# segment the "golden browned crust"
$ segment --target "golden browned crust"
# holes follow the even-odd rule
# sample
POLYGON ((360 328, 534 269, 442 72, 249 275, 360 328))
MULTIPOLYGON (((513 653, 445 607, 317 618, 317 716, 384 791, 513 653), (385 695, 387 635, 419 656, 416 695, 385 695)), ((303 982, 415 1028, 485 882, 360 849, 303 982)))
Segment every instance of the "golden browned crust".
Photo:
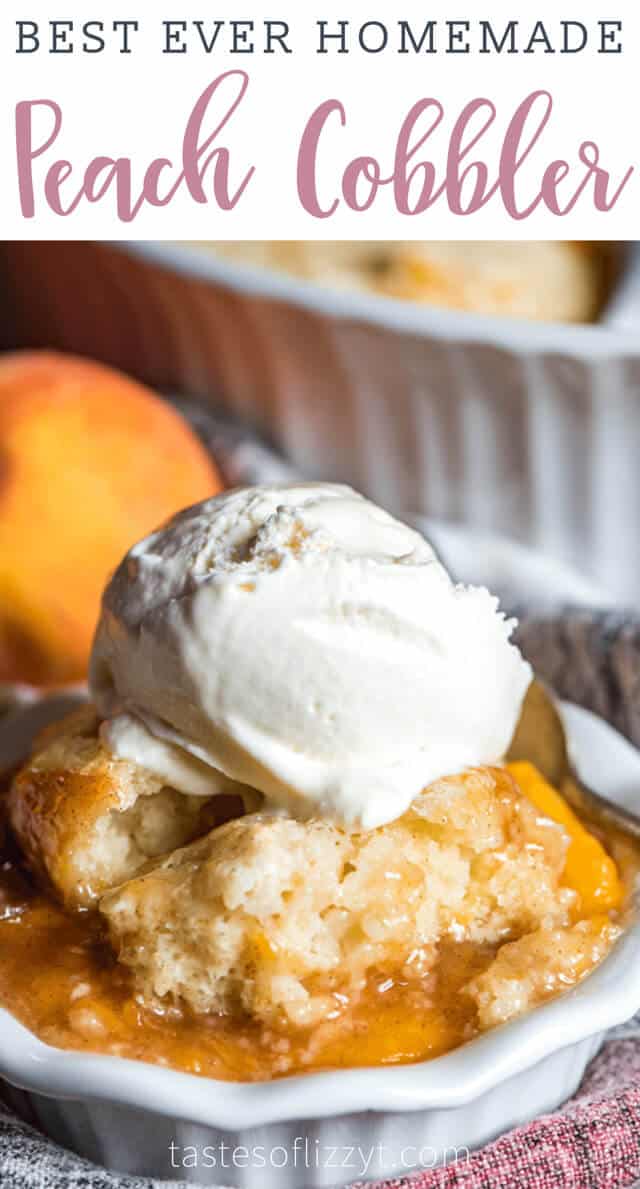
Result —
POLYGON ((601 246, 562 241, 508 241, 315 242, 279 242, 210 243, 216 254, 256 265, 280 270, 333 288, 364 291, 435 306, 489 315, 504 315, 544 321, 591 322, 597 317, 606 293, 607 254, 601 246))
POLYGON ((132 968, 139 995, 146 1001, 184 1001, 196 1012, 246 1013, 268 1025, 313 1026, 362 992, 371 971, 402 973, 402 978, 425 977, 434 969, 438 945, 447 937, 490 946, 545 926, 564 928, 577 897, 560 883, 568 839, 561 827, 540 817, 505 770, 483 768, 439 781, 419 795, 405 816, 376 830, 354 834, 322 820, 302 822, 283 816, 248 814, 182 849, 105 895, 99 903, 120 961, 132 968))
POLYGON ((71 907, 89 906, 102 892, 134 874, 149 859, 194 839, 209 823, 202 819, 203 799, 185 796, 165 786, 160 778, 142 768, 112 756, 99 739, 97 714, 92 706, 84 706, 44 730, 37 739, 31 757, 15 777, 8 795, 8 814, 11 826, 33 870, 49 885, 59 899, 71 907))

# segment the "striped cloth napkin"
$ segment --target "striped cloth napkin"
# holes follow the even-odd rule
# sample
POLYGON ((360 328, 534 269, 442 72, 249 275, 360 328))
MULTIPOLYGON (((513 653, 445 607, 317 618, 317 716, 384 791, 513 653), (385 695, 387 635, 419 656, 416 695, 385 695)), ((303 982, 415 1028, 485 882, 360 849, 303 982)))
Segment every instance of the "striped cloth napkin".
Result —
MULTIPOLYGON (((374 1189, 614 1189, 634 1185, 640 1178, 640 1017, 613 1031, 589 1068, 577 1094, 554 1113, 515 1130, 452 1165, 423 1171, 377 1184, 374 1189)), ((519 644, 538 672, 562 695, 600 714, 640 747, 640 618, 616 612, 558 609, 536 613, 534 609, 520 608, 519 644)), ((0 1109, 0 1189, 160 1189, 187 1189, 186 1185, 112 1173, 72 1154, 43 1136, 29 1119, 29 1096, 5 1089, 13 1108, 0 1109)), ((240 427, 195 406, 183 409, 212 450, 229 483, 285 481, 295 476, 284 461, 240 427)))

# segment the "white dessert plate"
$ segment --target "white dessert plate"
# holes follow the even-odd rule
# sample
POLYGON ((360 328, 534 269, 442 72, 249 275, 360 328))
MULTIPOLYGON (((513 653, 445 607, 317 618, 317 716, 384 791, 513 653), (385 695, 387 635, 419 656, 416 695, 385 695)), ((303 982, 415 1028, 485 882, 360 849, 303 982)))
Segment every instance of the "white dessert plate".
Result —
MULTIPOLYGON (((411 1167, 469 1150, 517 1124, 554 1108, 574 1091, 607 1030, 631 1017, 640 1007, 640 920, 635 909, 626 932, 599 967, 577 987, 536 1010, 439 1058, 417 1064, 325 1072, 254 1084, 221 1082, 117 1057, 58 1050, 43 1043, 7 1012, 0 1010, 0 1076, 28 1092, 31 1109, 52 1136, 111 1167, 154 1176, 242 1186, 311 1186, 407 1171, 411 1167), (313 1167, 300 1165, 300 1141, 306 1141, 305 1152, 317 1154, 336 1145, 365 1149, 373 1154, 367 1167, 341 1177, 333 1164, 317 1159, 313 1167), (222 1143, 231 1151, 261 1149, 260 1157, 233 1167, 205 1164, 203 1153, 219 1151, 222 1143), (176 1153, 188 1147, 203 1158, 188 1166, 175 1165, 176 1153), (288 1153, 287 1164, 269 1163, 269 1153, 288 1153)), ((564 705, 563 711, 579 770, 596 788, 629 808, 640 803, 640 753, 603 721, 576 706, 564 705)))
POLYGON ((522 607, 529 609, 556 609, 569 606, 597 608, 614 607, 622 603, 577 569, 549 555, 498 535, 471 531, 464 527, 432 519, 418 517, 413 520, 414 525, 434 547, 445 567, 455 580, 466 584, 483 585, 500 598, 501 605, 507 609, 522 607))

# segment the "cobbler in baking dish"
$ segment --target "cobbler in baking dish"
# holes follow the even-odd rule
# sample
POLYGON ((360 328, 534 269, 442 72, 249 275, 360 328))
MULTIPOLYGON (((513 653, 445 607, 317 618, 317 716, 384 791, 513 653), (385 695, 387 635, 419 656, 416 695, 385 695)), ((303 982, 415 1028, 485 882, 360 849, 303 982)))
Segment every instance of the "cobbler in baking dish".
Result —
POLYGON ((185 512, 131 551, 106 590, 90 678, 95 701, 43 732, 7 794, 7 836, 0 890, 0 1002, 50 1044, 120 1054, 224 1079, 266 1079, 301 1070, 415 1061, 440 1054, 566 990, 594 969, 621 931, 626 895, 627 844, 593 834, 529 762, 504 762, 532 674, 509 638, 511 628, 488 593, 455 586, 422 538, 346 488, 323 484, 233 492, 185 512))
POLYGON ((240 263, 277 270, 339 290, 368 292, 448 309, 545 321, 588 322, 596 320, 606 297, 610 261, 602 245, 559 241, 481 242, 417 242, 320 242, 284 241, 280 242, 223 242, 207 244, 217 255, 240 263))

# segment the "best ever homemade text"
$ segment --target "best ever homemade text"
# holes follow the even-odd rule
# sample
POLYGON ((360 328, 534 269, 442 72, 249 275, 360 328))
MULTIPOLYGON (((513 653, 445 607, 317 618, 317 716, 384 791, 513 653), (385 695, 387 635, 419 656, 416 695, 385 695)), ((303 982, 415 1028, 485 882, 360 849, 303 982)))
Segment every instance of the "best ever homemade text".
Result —
MULTIPOLYGON (((325 55, 357 53, 371 55, 384 53, 465 55, 471 53, 507 55, 522 54, 622 53, 622 20, 605 19, 588 22, 570 19, 547 22, 533 18, 496 21, 458 18, 443 20, 317 20, 312 24, 315 54, 325 55)), ((202 20, 162 19, 153 27, 154 44, 160 54, 289 54, 295 51, 297 31, 285 21, 265 19, 202 20)), ((133 54, 142 28, 140 20, 16 20, 15 53, 98 54, 105 52, 133 54)))

